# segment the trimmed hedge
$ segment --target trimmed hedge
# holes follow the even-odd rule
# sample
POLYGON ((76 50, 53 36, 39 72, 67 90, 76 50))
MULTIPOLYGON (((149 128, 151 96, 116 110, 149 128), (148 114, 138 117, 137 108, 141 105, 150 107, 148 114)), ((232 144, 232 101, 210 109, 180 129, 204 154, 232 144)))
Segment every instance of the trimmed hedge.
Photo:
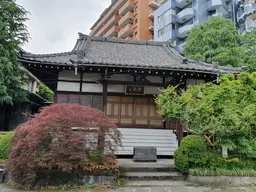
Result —
POLYGON ((214 167, 219 164, 220 164, 220 157, 216 154, 212 152, 209 151, 208 148, 207 144, 203 138, 199 136, 192 135, 185 137, 182 141, 180 146, 175 152, 174 157, 175 165, 180 171, 184 173, 188 173, 189 169, 201 167, 214 167))
POLYGON ((8 151, 10 148, 10 141, 12 137, 14 134, 14 132, 10 131, 12 132, 8 132, 7 134, 1 134, 0 137, 0 159, 2 160, 6 160, 8 156, 8 151))

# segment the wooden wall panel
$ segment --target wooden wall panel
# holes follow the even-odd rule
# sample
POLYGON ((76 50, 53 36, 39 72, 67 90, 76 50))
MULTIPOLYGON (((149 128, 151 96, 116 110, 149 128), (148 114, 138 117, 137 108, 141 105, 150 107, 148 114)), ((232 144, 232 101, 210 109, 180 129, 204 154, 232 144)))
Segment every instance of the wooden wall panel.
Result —
POLYGON ((109 117, 111 119, 120 127, 126 127, 157 128, 163 128, 163 119, 157 112, 157 108, 155 104, 153 99, 149 98, 129 97, 116 97, 108 96, 108 100, 106 113, 109 117))

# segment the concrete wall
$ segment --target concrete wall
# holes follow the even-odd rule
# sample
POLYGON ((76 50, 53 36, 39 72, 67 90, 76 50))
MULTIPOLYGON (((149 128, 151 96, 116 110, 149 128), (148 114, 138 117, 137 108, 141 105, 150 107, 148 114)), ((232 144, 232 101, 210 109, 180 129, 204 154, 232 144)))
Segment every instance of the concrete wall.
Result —
POLYGON ((59 73, 58 80, 67 80, 76 81, 80 81, 80 74, 75 75, 75 71, 73 70, 64 70, 60 72, 59 73))
POLYGON ((189 181, 187 182, 193 183, 198 185, 211 186, 219 186, 223 187, 234 186, 248 186, 255 185, 256 183, 256 177, 245 177, 227 176, 195 176, 189 175, 187 179, 189 181))

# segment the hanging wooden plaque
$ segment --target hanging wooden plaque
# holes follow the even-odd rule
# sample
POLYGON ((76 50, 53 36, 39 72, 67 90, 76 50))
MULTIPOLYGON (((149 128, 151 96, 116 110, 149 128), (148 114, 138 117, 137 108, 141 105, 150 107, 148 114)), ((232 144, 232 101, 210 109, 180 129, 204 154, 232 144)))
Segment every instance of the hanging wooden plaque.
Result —
POLYGON ((125 94, 128 95, 145 95, 145 91, 143 86, 132 85, 129 85, 125 86, 125 94))

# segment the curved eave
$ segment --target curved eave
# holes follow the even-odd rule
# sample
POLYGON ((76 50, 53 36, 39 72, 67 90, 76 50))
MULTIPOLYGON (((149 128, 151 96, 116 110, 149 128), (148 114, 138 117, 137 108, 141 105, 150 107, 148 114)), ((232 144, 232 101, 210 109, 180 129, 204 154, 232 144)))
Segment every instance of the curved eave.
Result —
POLYGON ((65 69, 67 68, 64 67, 68 67, 67 69, 72 69, 76 67, 83 69, 86 67, 102 67, 117 68, 136 69, 161 70, 179 72, 203 73, 206 74, 225 74, 230 73, 234 74, 239 73, 243 70, 235 70, 219 68, 212 68, 201 70, 191 66, 188 65, 190 64, 182 64, 181 63, 182 67, 171 66, 169 67, 165 67, 145 66, 135 66, 115 64, 99 63, 94 62, 88 63, 78 63, 77 66, 76 66, 72 64, 49 62, 42 62, 34 60, 24 59, 18 59, 22 62, 25 63, 29 66, 34 67, 46 68, 51 69, 60 69, 62 66, 64 70, 65 69))
POLYGON ((18 60, 21 62, 26 63, 36 64, 47 65, 51 65, 66 66, 75 66, 71 63, 67 63, 55 62, 44 61, 36 59, 24 58, 20 58, 19 56, 18 60))

